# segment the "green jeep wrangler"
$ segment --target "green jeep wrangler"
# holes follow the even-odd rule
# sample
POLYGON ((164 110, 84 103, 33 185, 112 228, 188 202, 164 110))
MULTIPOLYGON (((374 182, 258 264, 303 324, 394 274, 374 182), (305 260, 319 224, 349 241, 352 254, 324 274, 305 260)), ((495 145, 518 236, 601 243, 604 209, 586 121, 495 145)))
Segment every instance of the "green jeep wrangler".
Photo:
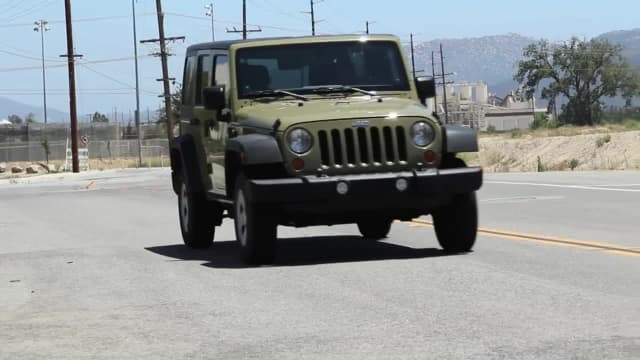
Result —
POLYGON ((184 243, 191 248, 208 248, 213 243, 215 228, 227 217, 234 218, 236 237, 242 249, 244 261, 251 264, 264 264, 274 261, 278 225, 299 227, 356 223, 364 238, 381 239, 386 237, 394 220, 408 220, 431 213, 438 242, 447 252, 467 252, 474 246, 477 229, 477 207, 475 193, 482 185, 482 169, 468 168, 456 153, 478 151, 477 134, 473 129, 441 124, 427 101, 435 96, 435 84, 432 79, 412 78, 398 37, 384 35, 354 35, 266 39, 205 43, 189 47, 186 55, 179 136, 170 142, 173 190, 178 194, 180 223, 184 243))

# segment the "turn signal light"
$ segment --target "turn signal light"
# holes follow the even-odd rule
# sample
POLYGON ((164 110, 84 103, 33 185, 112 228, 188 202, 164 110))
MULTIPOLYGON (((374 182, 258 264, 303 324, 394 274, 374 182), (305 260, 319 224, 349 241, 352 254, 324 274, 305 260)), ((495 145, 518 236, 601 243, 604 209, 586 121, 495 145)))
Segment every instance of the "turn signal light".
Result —
POLYGON ((299 158, 297 158, 293 160, 291 164, 292 164, 292 168, 296 171, 302 171, 304 168, 305 164, 303 160, 299 158))
POLYGON ((427 150, 424 154, 424 159, 427 164, 431 164, 435 162, 437 160, 437 156, 435 152, 431 150, 427 150))

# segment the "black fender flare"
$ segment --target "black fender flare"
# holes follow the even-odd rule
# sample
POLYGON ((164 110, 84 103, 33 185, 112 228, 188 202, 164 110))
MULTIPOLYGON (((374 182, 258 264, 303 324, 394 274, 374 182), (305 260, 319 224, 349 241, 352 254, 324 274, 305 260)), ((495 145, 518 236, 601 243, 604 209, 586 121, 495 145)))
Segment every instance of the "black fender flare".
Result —
POLYGON ((444 137, 444 153, 451 154, 469 152, 478 152, 479 150, 477 130, 457 125, 443 125, 444 137))
POLYGON ((226 145, 226 153, 231 152, 239 154, 241 165, 246 166, 265 164, 272 164, 285 162, 284 160, 277 140, 272 136, 260 134, 248 134, 229 139, 226 145))
POLYGON ((206 189, 202 181, 203 177, 202 170, 199 166, 196 145, 194 140, 190 133, 174 138, 170 143, 171 151, 172 183, 175 192, 179 194, 178 181, 178 177, 186 175, 186 179, 187 187, 190 192, 202 192, 206 189))

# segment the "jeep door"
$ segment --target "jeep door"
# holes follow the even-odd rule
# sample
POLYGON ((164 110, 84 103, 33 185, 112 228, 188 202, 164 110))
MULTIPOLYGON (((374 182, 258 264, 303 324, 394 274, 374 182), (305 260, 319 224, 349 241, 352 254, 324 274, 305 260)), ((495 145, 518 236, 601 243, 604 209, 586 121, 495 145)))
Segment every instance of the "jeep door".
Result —
POLYGON ((226 143, 226 132, 228 127, 226 123, 220 119, 221 115, 218 111, 207 110, 204 105, 203 90, 208 87, 215 85, 227 85, 229 81, 228 60, 227 54, 218 50, 201 50, 189 55, 185 67, 185 75, 183 97, 184 104, 180 131, 184 134, 191 134, 195 140, 202 169, 206 169, 206 180, 210 189, 217 193, 225 194, 224 161, 224 147, 226 143))
POLYGON ((225 97, 227 102, 226 109, 219 113, 209 113, 209 120, 206 125, 208 136, 206 139, 206 145, 208 154, 211 161, 212 170, 211 179, 215 193, 226 194, 225 169, 225 149, 228 137, 229 123, 232 115, 228 112, 230 97, 230 75, 228 52, 216 51, 213 58, 211 86, 225 86, 225 97))

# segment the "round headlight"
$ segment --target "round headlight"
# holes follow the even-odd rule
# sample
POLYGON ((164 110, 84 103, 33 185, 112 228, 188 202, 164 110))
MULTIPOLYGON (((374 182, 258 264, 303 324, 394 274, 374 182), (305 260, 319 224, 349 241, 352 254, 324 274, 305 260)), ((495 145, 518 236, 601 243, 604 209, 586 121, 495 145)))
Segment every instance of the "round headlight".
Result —
POLYGON ((434 130, 432 126, 426 122, 417 122, 412 126, 411 131, 411 135, 413 143, 417 146, 421 147, 425 147, 433 142, 434 138, 435 138, 435 134, 434 130))
POLYGON ((302 154, 308 152, 311 148, 313 143, 311 134, 306 130, 301 128, 297 128, 289 132, 287 136, 287 142, 289 149, 293 152, 297 154, 302 154))

